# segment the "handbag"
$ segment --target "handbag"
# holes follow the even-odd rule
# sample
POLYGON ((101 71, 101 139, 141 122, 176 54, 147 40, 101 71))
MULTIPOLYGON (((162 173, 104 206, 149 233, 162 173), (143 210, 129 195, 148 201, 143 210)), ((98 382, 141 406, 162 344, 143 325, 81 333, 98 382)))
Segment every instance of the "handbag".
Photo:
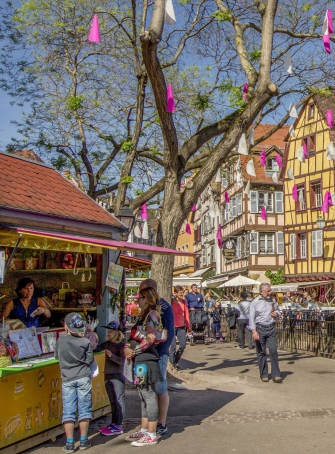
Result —
POLYGON ((147 334, 148 334, 147 329, 147 319, 150 314, 150 313, 155 312, 159 315, 160 321, 159 325, 157 329, 156 338, 154 344, 159 343, 166 342, 168 335, 167 330, 163 327, 160 315, 157 311, 150 311, 145 318, 142 326, 138 325, 136 330, 134 338, 137 339, 141 339, 146 338, 147 334))

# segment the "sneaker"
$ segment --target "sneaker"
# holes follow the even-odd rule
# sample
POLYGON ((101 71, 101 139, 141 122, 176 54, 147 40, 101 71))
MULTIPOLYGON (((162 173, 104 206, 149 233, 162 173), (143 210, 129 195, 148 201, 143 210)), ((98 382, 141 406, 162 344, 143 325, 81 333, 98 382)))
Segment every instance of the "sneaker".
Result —
POLYGON ((137 441, 132 442, 131 445, 135 447, 139 447, 147 445, 154 445, 158 443, 158 438, 156 437, 152 438, 146 433, 142 438, 137 441))
POLYGON ((268 382, 269 381, 268 377, 264 377, 260 380, 262 380, 262 382, 268 382))
POLYGON ((136 432, 125 438, 125 441, 132 442, 138 440, 142 438, 147 434, 140 431, 142 430, 140 430, 136 432))
POLYGON ((223 339, 221 337, 220 340, 221 344, 223 341, 223 339))
POLYGON ((73 453, 74 451, 74 443, 70 443, 66 442, 65 446, 63 447, 63 451, 66 453, 73 453))
POLYGON ((175 364, 174 367, 175 367, 177 371, 181 369, 182 368, 178 365, 180 364, 175 364))
POLYGON ((100 433, 103 435, 108 436, 119 435, 123 433, 123 429, 122 426, 118 426, 113 424, 110 424, 109 426, 99 429, 100 433))
POLYGON ((168 430, 167 426, 163 426, 162 424, 158 423, 156 433, 159 435, 163 435, 168 434, 168 430))
POLYGON ((274 377, 273 380, 274 383, 282 383, 282 381, 283 381, 281 377, 274 377))
POLYGON ((79 449, 81 450, 85 450, 90 448, 91 446, 90 440, 87 438, 84 440, 80 440, 80 442, 79 449))

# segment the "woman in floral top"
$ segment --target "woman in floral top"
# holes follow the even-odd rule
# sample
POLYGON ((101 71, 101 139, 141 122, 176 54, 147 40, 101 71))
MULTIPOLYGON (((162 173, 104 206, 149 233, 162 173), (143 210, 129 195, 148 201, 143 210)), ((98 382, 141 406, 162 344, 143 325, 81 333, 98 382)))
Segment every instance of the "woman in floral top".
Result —
POLYGON ((162 377, 160 371, 158 363, 159 357, 156 348, 158 342, 157 335, 161 325, 159 297, 156 291, 151 288, 147 288, 140 291, 138 302, 141 312, 138 320, 131 330, 131 334, 125 349, 125 355, 128 361, 134 361, 134 382, 138 389, 141 400, 141 429, 125 439, 132 442, 132 446, 141 446, 154 444, 158 443, 156 432, 158 417, 158 400, 154 388, 156 382, 162 381, 162 377))

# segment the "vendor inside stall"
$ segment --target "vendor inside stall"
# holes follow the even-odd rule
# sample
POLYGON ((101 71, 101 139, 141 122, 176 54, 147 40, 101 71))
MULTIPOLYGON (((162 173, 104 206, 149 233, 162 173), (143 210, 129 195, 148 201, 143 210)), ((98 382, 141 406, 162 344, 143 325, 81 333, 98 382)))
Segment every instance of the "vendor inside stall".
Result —
POLYGON ((4 308, 2 316, 5 319, 18 319, 27 327, 38 326, 39 316, 43 314, 47 318, 51 318, 51 313, 42 298, 33 297, 34 291, 34 282, 30 277, 26 277, 19 280, 16 291, 18 298, 8 301, 4 308))

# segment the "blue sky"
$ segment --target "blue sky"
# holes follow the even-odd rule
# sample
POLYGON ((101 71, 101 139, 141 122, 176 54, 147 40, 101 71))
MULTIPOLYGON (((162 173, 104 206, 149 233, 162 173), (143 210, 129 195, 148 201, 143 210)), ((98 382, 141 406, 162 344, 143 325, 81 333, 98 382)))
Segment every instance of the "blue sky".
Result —
POLYGON ((12 137, 18 137, 16 125, 11 124, 11 121, 20 120, 22 115, 23 108, 16 106, 11 106, 10 102, 12 101, 11 97, 7 95, 7 93, 1 90, 0 93, 0 103, 1 107, 0 112, 0 150, 5 151, 6 144, 10 143, 12 137))

